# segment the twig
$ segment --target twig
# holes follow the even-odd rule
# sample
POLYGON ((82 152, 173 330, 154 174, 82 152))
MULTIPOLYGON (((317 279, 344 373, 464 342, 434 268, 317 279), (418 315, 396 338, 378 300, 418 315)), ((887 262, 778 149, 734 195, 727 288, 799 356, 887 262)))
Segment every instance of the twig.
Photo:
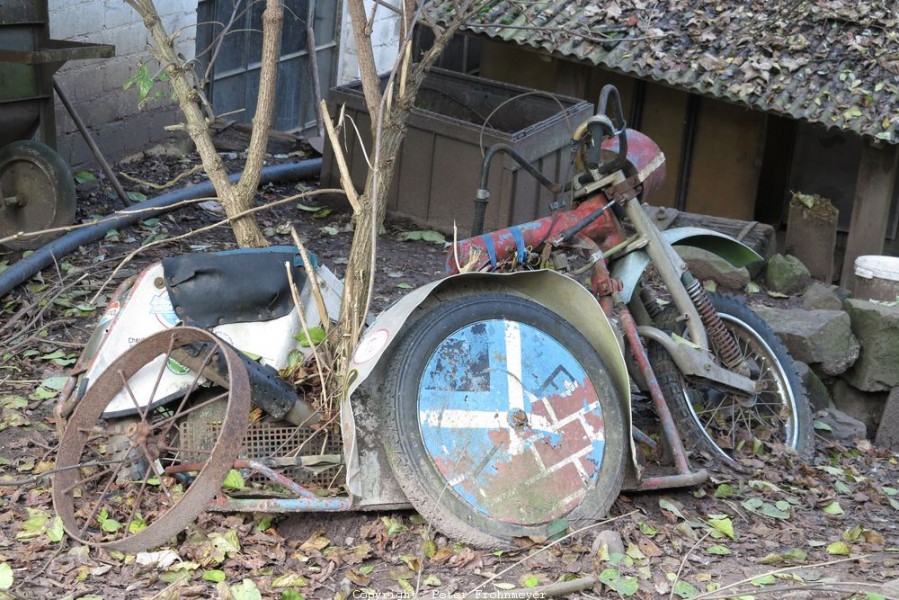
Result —
POLYGON ((168 181, 162 184, 158 184, 135 177, 123 172, 119 173, 128 180, 151 189, 158 190, 162 190, 171 187, 184 178, 202 170, 202 165, 197 164, 168 181))
POLYGON ((2 341, 7 350, 11 350, 21 344, 21 342, 13 346, 11 341, 23 335, 33 327, 54 304, 55 301, 63 294, 93 273, 88 272, 84 272, 72 282, 62 286, 47 298, 42 296, 41 301, 46 301, 44 304, 28 322, 28 323, 9 336, 0 341, 2 341))
MULTIPOLYGON (((858 591, 860 587, 876 588, 877 597, 889 600, 899 600, 899 597, 885 593, 882 584, 853 581, 842 582, 836 581, 829 581, 825 583, 808 583, 804 585, 788 585, 772 587, 754 587, 751 591, 751 595, 776 594, 784 594, 789 592, 804 591, 813 591, 854 592, 858 591), (837 589, 841 586, 849 587, 851 589, 837 589)), ((735 593, 728 593, 724 595, 700 596, 706 600, 726 600, 734 597, 735 593)))
POLYGON ((107 285, 114 279, 121 269, 133 259, 139 253, 151 247, 185 239, 197 234, 228 224, 239 218, 304 198, 310 196, 316 196, 322 194, 328 194, 341 193, 341 190, 333 189, 320 189, 318 190, 311 190, 279 200, 273 201, 261 206, 251 208, 211 224, 175 237, 153 241, 138 248, 127 255, 114 270, 112 274, 105 280, 91 301, 91 303, 95 302, 107 285))
POLYGON ((485 586, 499 578, 511 570, 519 566, 528 560, 548 550, 573 536, 588 530, 614 522, 641 512, 636 509, 627 513, 588 525, 571 532, 538 550, 520 559, 508 567, 484 581, 464 596, 466 599, 478 597, 476 593, 485 586))
POLYGON ((291 227, 291 235, 293 240, 298 249, 306 269, 309 274, 312 294, 318 308, 320 322, 326 333, 330 327, 330 319, 321 291, 315 270, 307 251, 298 234, 295 228, 291 227))
MULTIPOLYGON (((312 338, 310 330, 294 279, 292 271, 292 266, 289 262, 285 262, 285 266, 290 284, 291 293, 302 326, 316 363, 317 370, 320 380, 322 388, 322 406, 331 407, 328 397, 328 393, 326 379, 322 369, 322 363, 317 350, 317 346, 312 338)), ((314 278, 314 271, 312 275, 314 278)))
POLYGON ((217 200, 214 196, 186 200, 162 207, 155 207, 139 208, 131 207, 127 209, 114 212, 107 216, 100 219, 79 224, 61 227, 57 227, 27 232, 20 232, 6 237, 0 238, 0 244, 25 238, 25 239, 41 235, 52 233, 65 233, 88 227, 106 223, 123 216, 128 216, 145 212, 148 213, 148 216, 171 211, 186 205, 198 203, 210 200, 217 200))
POLYGON ((67 545, 64 538, 59 542, 59 546, 53 553, 37 571, 31 573, 28 577, 14 587, 16 590, 32 582, 45 572, 51 563, 66 549, 67 545))
POLYGON ((568 581, 558 582, 531 588, 520 588, 491 592, 488 597, 504 600, 515 600, 538 599, 557 596, 569 595, 581 591, 589 589, 596 585, 599 581, 598 577, 592 576, 587 576, 568 581))
POLYGON ((673 600, 675 593, 675 587, 690 555, 712 532, 714 530, 709 530, 691 547, 683 557, 673 582, 671 592, 669 596, 669 600, 673 600))
POLYGON ((734 595, 720 596, 720 592, 740 586, 759 578, 799 569, 809 569, 823 567, 841 563, 861 560, 870 556, 866 554, 853 557, 849 557, 811 564, 786 567, 765 572, 754 575, 724 586, 717 589, 712 592, 706 592, 694 597, 692 600, 711 600, 723 597, 726 598, 734 595))
POLYGON ((343 190, 353 209, 354 213, 359 213, 361 209, 358 196, 351 179, 345 156, 339 144, 339 139, 332 123, 330 114, 328 110, 326 102, 322 99, 321 107, 324 123, 341 177, 341 183, 343 190))

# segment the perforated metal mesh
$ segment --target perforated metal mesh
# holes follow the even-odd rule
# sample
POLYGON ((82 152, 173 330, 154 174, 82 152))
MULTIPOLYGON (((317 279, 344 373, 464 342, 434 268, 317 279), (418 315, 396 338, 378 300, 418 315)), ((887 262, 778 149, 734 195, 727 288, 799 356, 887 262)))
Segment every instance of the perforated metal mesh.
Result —
MULTIPOLYGON (((339 434, 306 428, 287 427, 265 422, 255 422, 250 425, 243 439, 239 458, 248 459, 270 458, 296 456, 315 456, 325 454, 339 454, 343 451, 339 434)), ((205 421, 197 419, 187 419, 179 424, 180 438, 179 446, 184 454, 208 453, 218 436, 221 423, 216 421, 205 421)), ((344 469, 336 465, 317 473, 312 473, 299 467, 280 467, 274 469, 294 481, 310 487, 332 488, 343 484, 345 480, 344 469)), ((250 483, 266 483, 270 480, 259 474, 255 474, 249 479, 250 483)))

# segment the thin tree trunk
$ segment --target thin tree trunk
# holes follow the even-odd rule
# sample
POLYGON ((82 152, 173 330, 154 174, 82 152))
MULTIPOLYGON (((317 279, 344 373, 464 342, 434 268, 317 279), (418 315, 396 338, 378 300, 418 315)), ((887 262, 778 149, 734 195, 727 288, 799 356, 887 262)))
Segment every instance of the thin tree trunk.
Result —
POLYGON ((464 20, 463 16, 439 32, 433 45, 413 69, 406 61, 410 61, 411 28, 414 22, 413 0, 404 0, 405 11, 403 29, 406 33, 400 52, 400 63, 394 71, 392 86, 393 94, 388 93, 386 100, 381 92, 380 79, 376 71, 363 0, 348 0, 348 8, 352 21, 363 92, 372 123, 372 135, 376 148, 372 153, 375 163, 367 178, 364 192, 360 197, 360 208, 355 214, 355 232, 346 271, 338 330, 340 334, 332 353, 336 358, 339 377, 335 379, 333 393, 339 398, 347 388, 352 353, 361 335, 368 309, 376 255, 376 242, 372 233, 379 229, 386 215, 386 197, 393 179, 401 145, 406 135, 406 125, 419 89, 429 70, 464 20))
MULTIPOLYGON (((200 106, 199 91, 194 86, 190 75, 174 48, 173 38, 166 32, 152 0, 125 0, 141 17, 154 42, 152 50, 158 62, 164 67, 186 121, 185 130, 194 142, 205 170, 227 215, 233 217, 251 208, 260 176, 274 105, 275 85, 283 16, 280 0, 266 0, 266 8, 263 14, 263 49, 261 62, 260 87, 253 129, 243 176, 235 186, 229 182, 227 170, 213 143, 210 127, 200 106)), ((232 226, 239 247, 260 247, 268 245, 254 217, 247 215, 233 219, 232 226)))

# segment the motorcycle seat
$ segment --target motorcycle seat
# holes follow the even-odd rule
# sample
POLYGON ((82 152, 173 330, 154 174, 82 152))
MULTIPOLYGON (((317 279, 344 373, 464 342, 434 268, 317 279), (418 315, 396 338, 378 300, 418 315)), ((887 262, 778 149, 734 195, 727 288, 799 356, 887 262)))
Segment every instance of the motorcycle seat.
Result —
POLYGON ((291 246, 277 246, 263 249, 245 249, 213 253, 191 253, 163 259, 164 281, 176 314, 183 323, 206 328, 231 323, 266 321, 286 316, 294 308, 285 263, 290 263, 295 284, 301 291, 306 281, 306 274, 296 248, 291 246))

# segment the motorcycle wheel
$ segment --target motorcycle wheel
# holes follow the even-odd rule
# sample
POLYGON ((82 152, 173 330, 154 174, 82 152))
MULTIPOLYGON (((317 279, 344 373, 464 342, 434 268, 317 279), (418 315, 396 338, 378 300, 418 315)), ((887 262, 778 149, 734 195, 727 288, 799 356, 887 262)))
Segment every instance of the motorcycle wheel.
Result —
MULTIPOLYGON (((785 348, 768 325, 742 301, 729 295, 710 293, 711 302, 755 372, 754 379, 764 379, 768 382, 766 392, 752 396, 717 387, 707 380, 687 381, 664 348, 657 344, 650 344, 649 353, 653 369, 687 448, 705 450, 713 459, 732 464, 743 449, 750 449, 754 439, 770 442, 779 442, 795 450, 804 459, 810 458, 814 449, 811 414, 805 389, 785 348)), ((656 319, 655 325, 664 331, 684 333, 683 324, 676 321, 676 310, 665 310, 656 319)))
POLYGON ((554 312, 526 298, 506 294, 484 293, 453 297, 428 306, 397 343, 384 383, 384 447, 397 481, 412 505, 437 529, 451 537, 481 547, 509 546, 516 537, 552 536, 576 521, 601 519, 618 496, 625 471, 627 426, 622 402, 603 363, 587 340, 554 312))

